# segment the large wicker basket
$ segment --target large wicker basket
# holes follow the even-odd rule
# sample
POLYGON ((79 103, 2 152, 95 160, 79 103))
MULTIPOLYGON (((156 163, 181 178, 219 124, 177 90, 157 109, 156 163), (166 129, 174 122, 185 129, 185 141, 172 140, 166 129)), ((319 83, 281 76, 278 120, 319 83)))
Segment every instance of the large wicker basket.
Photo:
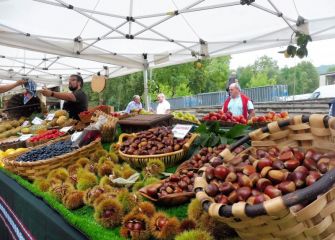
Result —
MULTIPOLYGON (((40 177, 46 176, 51 170, 56 169, 62 167, 66 167, 73 163, 81 157, 86 157, 95 152, 97 148, 102 148, 101 144, 100 139, 96 139, 96 140, 87 145, 73 151, 69 153, 54 157, 49 159, 32 162, 19 162, 15 160, 23 153, 9 156, 3 159, 4 167, 8 170, 16 174, 24 177, 30 180, 34 180, 40 177)), ((43 146, 48 145, 57 141, 63 140, 67 138, 61 138, 56 140, 36 147, 31 149, 39 148, 43 146)))
MULTIPOLYGON (((164 162, 165 166, 167 166, 167 167, 176 165, 179 162, 186 156, 191 145, 195 139, 198 135, 196 134, 192 134, 191 137, 188 142, 184 144, 182 149, 174 152, 164 154, 150 155, 131 155, 123 153, 119 148, 118 153, 118 154, 122 160, 126 161, 127 162, 134 167, 139 168, 144 167, 146 166, 148 161, 152 159, 158 159, 164 162)), ((117 144, 119 146, 121 146, 122 142, 123 142, 124 138, 129 137, 136 136, 136 134, 122 134, 119 136, 119 140, 117 144)))
MULTIPOLYGON (((194 187, 197 199, 201 201, 204 208, 213 217, 223 222, 227 223, 230 227, 234 228, 242 239, 258 240, 265 239, 293 239, 297 240, 308 239, 335 239, 335 190, 334 186, 335 180, 335 168, 325 174, 316 182, 312 185, 289 194, 266 201, 260 204, 252 205, 248 205, 243 202, 239 202, 232 205, 223 205, 214 202, 212 198, 207 195, 204 190, 207 185, 204 172, 205 168, 199 171, 200 177, 196 178, 194 187), (304 202, 311 202, 299 211, 295 212, 291 207, 304 202)), ((291 119, 278 122, 273 122, 262 128, 254 131, 223 151, 220 155, 228 162, 235 157, 233 150, 242 144, 249 143, 252 148, 263 149, 273 146, 280 148, 287 146, 308 148, 312 148, 321 152, 335 151, 335 118, 330 118, 324 115, 314 114, 310 116, 296 116, 291 119)))

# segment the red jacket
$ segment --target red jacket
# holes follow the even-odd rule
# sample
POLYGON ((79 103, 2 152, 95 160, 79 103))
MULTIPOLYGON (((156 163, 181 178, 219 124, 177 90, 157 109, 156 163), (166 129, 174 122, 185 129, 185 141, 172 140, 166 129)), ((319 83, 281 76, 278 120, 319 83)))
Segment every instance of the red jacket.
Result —
MULTIPOLYGON (((242 108, 243 115, 245 119, 248 119, 248 102, 250 99, 246 96, 242 94, 240 94, 240 95, 242 102, 242 106, 243 110, 242 108)), ((225 112, 228 112, 228 106, 231 99, 231 97, 229 96, 224 103, 222 110, 225 112)))

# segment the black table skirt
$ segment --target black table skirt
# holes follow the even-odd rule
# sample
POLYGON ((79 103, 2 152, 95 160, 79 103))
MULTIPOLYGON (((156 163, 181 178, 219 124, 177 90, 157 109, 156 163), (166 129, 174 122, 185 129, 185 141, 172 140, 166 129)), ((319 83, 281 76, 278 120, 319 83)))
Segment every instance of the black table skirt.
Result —
POLYGON ((60 240, 78 240, 87 239, 87 237, 67 223, 58 213, 51 208, 42 200, 38 198, 21 186, 15 181, 0 171, 0 240, 15 239, 60 240))

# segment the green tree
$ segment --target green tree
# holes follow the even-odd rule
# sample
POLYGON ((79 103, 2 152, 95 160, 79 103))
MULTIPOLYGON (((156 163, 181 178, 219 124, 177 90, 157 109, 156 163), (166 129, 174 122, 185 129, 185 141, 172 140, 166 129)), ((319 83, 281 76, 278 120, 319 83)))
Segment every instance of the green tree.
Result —
POLYGON ((275 85, 276 83, 276 79, 273 78, 269 79, 268 80, 268 76, 263 72, 264 73, 260 72, 262 73, 258 73, 252 77, 250 82, 247 85, 248 88, 258 87, 271 85, 275 85))
POLYGON ((253 71, 252 66, 248 65, 250 66, 244 67, 239 67, 237 70, 237 76, 239 83, 242 88, 246 88, 248 84, 254 75, 253 71))

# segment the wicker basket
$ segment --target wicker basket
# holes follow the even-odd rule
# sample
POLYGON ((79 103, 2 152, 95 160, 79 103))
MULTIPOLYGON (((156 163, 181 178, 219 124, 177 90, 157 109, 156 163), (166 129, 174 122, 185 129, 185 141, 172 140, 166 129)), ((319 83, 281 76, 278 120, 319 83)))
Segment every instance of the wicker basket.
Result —
POLYGON ((83 123, 89 123, 91 122, 91 118, 92 118, 94 112, 88 112, 90 113, 85 112, 85 115, 83 112, 79 114, 80 121, 83 123))
POLYGON ((12 148, 13 149, 22 148, 26 148, 26 142, 24 141, 19 141, 19 137, 11 137, 7 139, 2 140, 0 144, 0 150, 5 151, 8 149, 12 148))
POLYGON ((172 120, 172 124, 174 125, 179 124, 183 124, 196 125, 200 125, 200 123, 198 123, 190 121, 180 119, 174 118, 172 120))
MULTIPOLYGON (((224 205, 216 203, 203 190, 207 185, 203 168, 199 172, 200 176, 195 179, 195 190, 197 199, 201 201, 204 208, 213 217, 223 222, 227 223, 230 227, 234 228, 242 239, 258 240, 265 239, 293 239, 297 240, 308 239, 335 239, 335 188, 333 187, 335 182, 335 168, 325 174, 316 182, 312 185, 289 194, 266 201, 264 203, 253 205, 248 205, 243 202, 239 202, 232 205, 224 205), (291 207, 303 202, 312 202, 296 213, 291 207)), ((280 148, 287 146, 307 148, 312 148, 321 152, 335 151, 335 118, 330 118, 324 115, 314 114, 310 116, 296 116, 291 119, 278 122, 269 123, 266 127, 254 131, 226 149, 220 154, 224 159, 224 161, 229 161, 235 157, 233 150, 242 144, 250 143, 252 148, 261 149, 266 149, 273 146, 280 148)))
MULTIPOLYGON (((184 144, 182 149, 174 152, 164 154, 150 155, 131 155, 123 153, 119 148, 118 153, 118 154, 122 160, 126 161, 127 162, 131 165, 136 168, 141 168, 146 166, 148 161, 152 159, 158 159, 162 161, 167 167, 176 165, 179 162, 186 156, 191 145, 195 139, 198 135, 196 134, 192 134, 191 137, 188 142, 184 144)), ((124 138, 129 137, 133 137, 137 135, 135 134, 122 134, 119 136, 119 140, 117 144, 120 147, 122 143, 124 138)))
POLYGON ((51 139, 39 140, 41 141, 33 142, 29 141, 29 139, 25 142, 27 147, 33 147, 40 146, 40 145, 48 143, 48 142, 58 140, 60 138, 64 139, 64 138, 67 134, 62 135, 64 136, 60 136, 56 138, 51 139))
MULTIPOLYGON (((81 157, 86 157, 95 152, 97 148, 102 148, 101 144, 100 139, 96 139, 96 140, 87 145, 68 153, 58 156, 49 159, 32 162, 19 162, 15 160, 23 153, 12 155, 3 159, 4 167, 8 170, 16 174, 24 177, 30 180, 34 180, 40 177, 46 176, 51 170, 56 169, 62 167, 66 167, 73 163, 81 157)), ((47 143, 31 149, 39 148, 43 146, 51 144, 68 138, 69 137, 64 137, 47 143)))

